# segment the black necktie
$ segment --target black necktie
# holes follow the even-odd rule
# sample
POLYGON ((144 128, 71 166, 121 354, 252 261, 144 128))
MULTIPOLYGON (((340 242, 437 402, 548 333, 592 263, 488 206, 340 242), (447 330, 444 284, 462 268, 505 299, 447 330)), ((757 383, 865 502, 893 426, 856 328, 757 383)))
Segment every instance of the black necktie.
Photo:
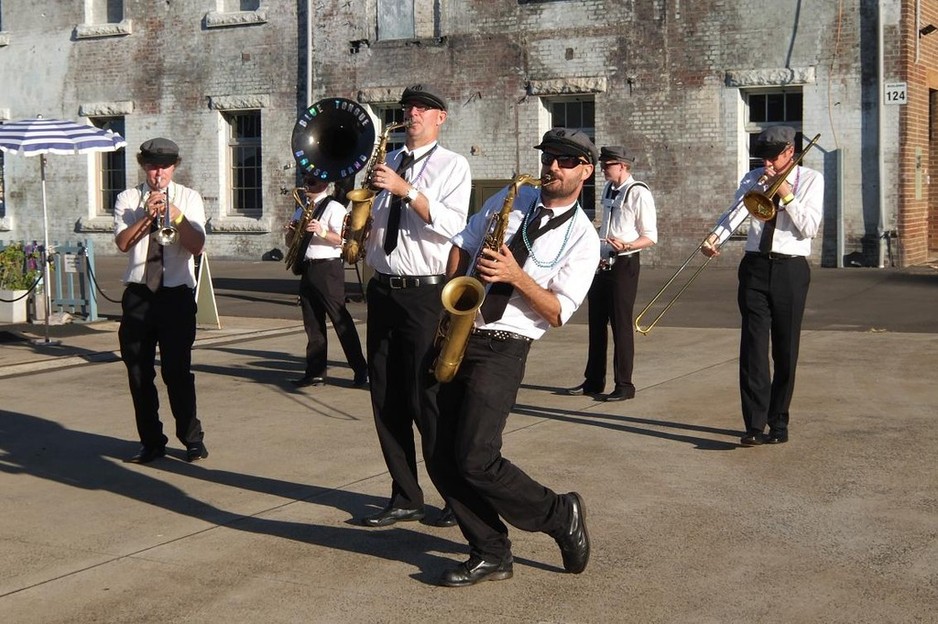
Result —
MULTIPOLYGON (((486 324, 500 320, 503 315, 514 288, 511 284, 501 282, 492 284, 480 309, 483 320, 486 324)), ((545 215, 549 217, 553 214, 550 209, 542 207, 533 219, 527 222, 527 242, 532 245, 537 238, 558 227, 574 216, 577 206, 575 206, 558 217, 551 218, 542 226, 538 225, 545 215)), ((522 269, 529 255, 528 245, 524 241, 524 237, 520 230, 515 234, 509 247, 517 263, 522 269)))
POLYGON ((613 188, 610 191, 609 195, 609 199, 614 200, 616 199, 619 193, 619 189, 613 188))
MULTIPOLYGON (((385 234, 384 245, 385 254, 390 255, 396 247, 398 243, 398 239, 402 209, 402 198, 396 195, 392 197, 389 207, 388 223, 385 234)), ((404 155, 396 171, 403 177, 404 172, 411 166, 414 160, 414 155, 411 153, 404 155)))
POLYGON ((773 238, 777 220, 779 201, 777 195, 773 199, 776 209, 775 215, 769 220, 764 222, 759 244, 759 249, 760 253, 768 253, 772 251, 773 238))
POLYGON ((155 239, 155 234, 159 228, 156 220, 154 220, 151 227, 148 244, 148 248, 145 269, 145 283, 152 292, 156 292, 162 284, 163 274, 163 246, 158 243, 155 239))

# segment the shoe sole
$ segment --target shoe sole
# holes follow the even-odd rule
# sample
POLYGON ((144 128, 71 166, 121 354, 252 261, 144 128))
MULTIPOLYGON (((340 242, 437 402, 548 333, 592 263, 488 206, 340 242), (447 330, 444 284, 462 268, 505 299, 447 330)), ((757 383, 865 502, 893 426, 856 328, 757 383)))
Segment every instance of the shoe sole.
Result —
POLYGON ((441 580, 440 584, 443 586, 456 588, 459 587, 468 587, 487 581, 497 581, 509 579, 513 577, 513 571, 509 570, 507 571, 497 571, 484 577, 472 581, 462 582, 456 582, 441 580))

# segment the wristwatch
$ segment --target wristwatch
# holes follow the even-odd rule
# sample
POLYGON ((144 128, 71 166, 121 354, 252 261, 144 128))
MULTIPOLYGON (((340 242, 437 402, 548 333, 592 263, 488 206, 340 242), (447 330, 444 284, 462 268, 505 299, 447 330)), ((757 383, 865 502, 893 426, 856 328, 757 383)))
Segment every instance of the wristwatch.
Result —
POLYGON ((405 198, 408 203, 412 202, 417 199, 419 192, 416 187, 412 186, 408 191, 405 198))

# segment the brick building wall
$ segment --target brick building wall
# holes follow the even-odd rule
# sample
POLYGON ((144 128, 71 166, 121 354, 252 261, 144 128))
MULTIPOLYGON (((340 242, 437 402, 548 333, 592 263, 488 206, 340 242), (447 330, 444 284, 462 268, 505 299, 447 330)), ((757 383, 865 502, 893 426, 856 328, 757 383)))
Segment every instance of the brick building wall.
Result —
MULTIPOLYGON (((904 263, 923 258, 928 206, 902 183, 913 174, 914 146, 901 147, 900 132, 913 131, 905 111, 918 110, 928 91, 917 84, 929 80, 938 34, 921 39, 921 62, 909 62, 913 26, 909 26, 910 0, 856 0, 837 3, 767 3, 755 0, 414 0, 413 37, 386 41, 378 30, 390 19, 382 0, 270 0, 262 3, 263 20, 209 26, 217 17, 215 0, 179 0, 169 4, 127 0, 124 15, 134 22, 131 34, 74 39, 75 28, 84 21, 82 5, 39 11, 51 0, 37 0, 31 7, 3 2, 0 68, 13 86, 0 95, 0 118, 21 118, 43 109, 51 116, 75 117, 108 110, 107 104, 133 102, 127 118, 129 184, 138 181, 133 155, 142 140, 161 133, 178 139, 185 157, 178 178, 204 192, 211 222, 208 250, 217 257, 255 258, 281 243, 280 225, 291 209, 288 191, 296 182, 289 142, 298 111, 311 101, 330 96, 348 97, 374 106, 394 105, 404 86, 421 81, 436 84, 451 101, 450 116, 442 132, 442 143, 467 156, 478 185, 539 169, 534 145, 551 123, 550 102, 580 99, 594 103, 597 144, 626 144, 639 154, 634 175, 650 184, 659 207, 660 242, 642 261, 673 266, 683 261, 730 203, 739 179, 749 167, 745 94, 795 88, 803 98, 802 126, 807 138, 821 132, 821 143, 805 159, 805 164, 826 174, 824 229, 814 242, 813 262, 834 266, 842 253, 860 264, 876 265, 880 237, 879 158, 887 181, 885 229, 899 231, 904 263), (264 215, 259 219, 233 218, 226 214, 223 120, 225 106, 260 107, 263 126, 264 215), (909 80, 910 106, 890 108, 884 112, 883 142, 878 141, 877 23, 883 6, 885 81, 909 80), (310 50, 306 50, 306 7, 313 6, 310 50)), ((71 161, 53 160, 57 238, 91 237, 110 250, 109 230, 87 208, 88 167, 80 156, 71 161)), ((22 209, 37 196, 36 177, 24 159, 6 157, 6 174, 11 196, 0 234, 21 239, 37 229, 31 210, 22 209)), ((740 242, 729 243, 723 262, 728 264, 743 251, 740 242)), ((930 19, 935 0, 922 0, 930 19)))

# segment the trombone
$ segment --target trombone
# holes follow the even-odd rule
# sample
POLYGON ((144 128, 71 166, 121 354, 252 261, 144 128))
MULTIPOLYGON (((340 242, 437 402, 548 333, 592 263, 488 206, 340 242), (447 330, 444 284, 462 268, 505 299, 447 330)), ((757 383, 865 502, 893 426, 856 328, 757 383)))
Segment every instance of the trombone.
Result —
MULTIPOLYGON (((817 134, 802 151, 785 169, 776 176, 776 180, 764 193, 754 189, 764 187, 769 178, 764 173, 742 196, 726 214, 735 212, 743 204, 751 216, 765 222, 775 217, 776 209, 772 199, 781 184, 803 159, 805 155, 817 142, 821 135, 817 134)), ((698 245, 692 253, 636 317, 634 321, 634 330, 645 336, 650 332, 709 263, 713 256, 708 256, 705 262, 697 269, 653 320, 649 324, 642 326, 642 320, 652 307, 664 294, 671 285, 693 260, 703 247, 710 245, 710 237, 716 234, 719 227, 719 222, 698 245)), ((741 219, 729 234, 735 232, 745 219, 741 219)))

